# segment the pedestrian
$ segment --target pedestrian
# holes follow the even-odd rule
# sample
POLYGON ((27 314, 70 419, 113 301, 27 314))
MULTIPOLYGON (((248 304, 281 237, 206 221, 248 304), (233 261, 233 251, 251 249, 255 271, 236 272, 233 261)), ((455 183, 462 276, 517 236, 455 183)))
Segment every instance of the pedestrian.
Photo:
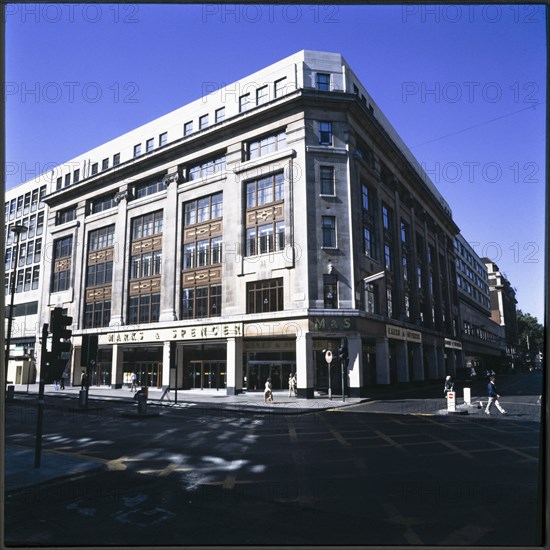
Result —
POLYGON ((264 394, 264 401, 266 404, 268 400, 269 401, 273 402, 272 386, 271 382, 271 378, 267 378, 265 385, 264 394))
POLYGON ((54 380, 54 389, 57 391, 59 388, 57 380, 54 380))
POLYGON ((60 389, 63 390, 65 389, 65 385, 64 381, 65 379, 64 374, 62 374, 60 380, 60 389))
POLYGON ((83 370, 81 376, 81 389, 86 390, 87 390, 89 385, 88 382, 88 377, 86 373, 87 372, 83 370))
POLYGON ((131 375, 131 392, 137 391, 137 376, 135 372, 134 371, 131 375))
POLYGON ((289 376, 288 387, 289 385, 289 392, 288 396, 291 397, 293 393, 296 397, 297 393, 297 382, 294 373, 290 373, 289 376))
POLYGON ((448 375, 445 380, 444 389, 444 395, 446 398, 448 393, 454 391, 454 382, 451 377, 452 376, 448 375))
POLYGON ((493 404, 497 407, 501 414, 506 414, 506 412, 501 406, 498 400, 501 397, 497 390, 495 382, 496 378, 495 376, 491 376, 489 381, 488 388, 488 403, 485 409, 485 414, 490 415, 490 411, 493 404))

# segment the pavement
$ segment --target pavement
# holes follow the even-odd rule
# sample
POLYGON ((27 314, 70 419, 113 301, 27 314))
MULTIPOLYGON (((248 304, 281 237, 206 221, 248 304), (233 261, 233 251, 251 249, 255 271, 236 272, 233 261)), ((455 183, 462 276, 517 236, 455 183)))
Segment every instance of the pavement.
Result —
MULTIPOLYGON (((274 402, 264 403, 263 392, 253 392, 230 396, 226 395, 224 390, 172 390, 163 397, 163 391, 155 388, 148 390, 148 402, 145 414, 139 414, 134 394, 128 388, 112 389, 105 387, 90 387, 88 394, 88 407, 79 407, 79 387, 67 387, 63 390, 57 390, 51 385, 45 385, 45 407, 61 407, 76 412, 91 414, 106 405, 106 401, 116 402, 128 416, 144 421, 149 417, 158 416, 164 411, 196 407, 256 414, 303 414, 329 410, 338 410, 364 403, 370 403, 369 411, 396 413, 396 404, 401 402, 400 413, 427 415, 451 414, 443 407, 444 399, 410 399, 410 392, 406 387, 400 391, 393 388, 391 392, 372 389, 372 397, 342 399, 342 395, 334 395, 332 399, 325 395, 316 393, 313 399, 288 397, 288 391, 274 391, 274 402), (403 400, 398 399, 401 392, 403 400)), ((70 456, 42 449, 39 468, 35 465, 35 450, 12 445, 4 445, 4 478, 6 491, 16 490, 54 481, 64 477, 77 475, 103 466, 103 462, 70 456)), ((14 405, 37 406, 38 384, 30 385, 15 385, 14 405)), ((455 414, 466 414, 483 415, 483 410, 477 407, 478 403, 472 397, 472 404, 457 403, 455 414)))

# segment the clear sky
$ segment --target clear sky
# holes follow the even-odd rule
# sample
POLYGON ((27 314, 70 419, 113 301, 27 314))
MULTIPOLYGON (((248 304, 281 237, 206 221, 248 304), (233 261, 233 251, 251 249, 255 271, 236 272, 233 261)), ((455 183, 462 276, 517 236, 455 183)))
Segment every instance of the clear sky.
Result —
POLYGON ((6 8, 6 187, 16 185, 134 128, 203 96, 203 91, 228 84, 300 50, 311 49, 341 53, 430 176, 451 207, 455 222, 480 256, 487 256, 497 263, 517 290, 518 307, 543 321, 544 293, 546 67, 546 7, 542 5, 500 5, 346 6, 326 3, 318 5, 211 4, 207 5, 77 4, 10 4, 6 8))

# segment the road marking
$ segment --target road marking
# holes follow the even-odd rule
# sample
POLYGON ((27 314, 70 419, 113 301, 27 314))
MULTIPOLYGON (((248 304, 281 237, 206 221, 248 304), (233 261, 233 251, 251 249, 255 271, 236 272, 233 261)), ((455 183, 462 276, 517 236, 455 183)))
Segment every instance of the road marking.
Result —
POLYGON ((322 416, 321 418, 323 423, 324 423, 331 434, 342 446, 350 446, 350 443, 335 429, 332 426, 326 419, 326 418, 322 416))
POLYGON ((461 455, 469 459, 473 459, 473 457, 469 452, 465 451, 459 447, 449 442, 432 436, 434 440, 435 441, 443 445, 452 450, 456 453, 461 455))
POLYGON ((385 503, 384 508, 389 516, 388 521, 407 527, 403 535, 407 542, 414 545, 423 545, 423 542, 420 538, 414 531, 411 526, 415 524, 424 523, 425 522, 412 518, 403 516, 393 504, 385 503))
POLYGON ((493 529, 488 528, 475 525, 468 525, 450 533, 447 537, 438 543, 438 545, 472 545, 493 529))
POLYGON ((535 462, 539 463, 539 459, 538 457, 534 457, 531 455, 529 455, 518 450, 504 445, 493 441, 491 443, 500 448, 501 449, 506 450, 524 458, 529 461, 535 462))
POLYGON ((393 439, 382 432, 378 431, 374 431, 378 436, 378 437, 382 439, 387 443, 394 447, 403 452, 408 452, 402 445, 398 443, 393 439))

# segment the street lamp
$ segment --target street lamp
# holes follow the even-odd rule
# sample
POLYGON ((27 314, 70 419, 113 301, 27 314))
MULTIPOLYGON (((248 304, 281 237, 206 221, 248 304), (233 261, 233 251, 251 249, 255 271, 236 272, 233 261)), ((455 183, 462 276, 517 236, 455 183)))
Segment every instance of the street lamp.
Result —
POLYGON ((13 278, 11 282, 11 289, 10 306, 8 318, 5 353, 5 369, 6 385, 8 378, 8 367, 10 352, 11 338, 11 334, 13 318, 14 299, 15 295, 17 280, 17 273, 19 249, 19 242, 21 234, 27 231, 28 229, 25 225, 16 223, 8 229, 16 235, 15 248, 15 261, 14 265, 13 278))

